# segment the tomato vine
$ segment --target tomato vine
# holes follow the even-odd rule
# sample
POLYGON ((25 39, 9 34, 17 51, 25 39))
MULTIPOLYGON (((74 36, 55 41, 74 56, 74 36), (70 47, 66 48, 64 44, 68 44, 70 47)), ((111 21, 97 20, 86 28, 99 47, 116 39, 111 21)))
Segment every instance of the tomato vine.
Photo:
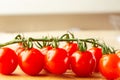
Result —
POLYGON ((120 71, 119 65, 120 63, 120 58, 115 53, 116 50, 114 48, 107 45, 106 45, 104 41, 103 43, 98 40, 99 39, 89 38, 83 39, 79 38, 75 38, 74 34, 73 34, 69 32, 59 37, 52 37, 44 36, 41 38, 35 38, 31 37, 27 38, 21 35, 17 35, 14 39, 5 43, 0 44, 1 54, 1 55, 5 55, 3 56, 0 56, 1 60, 0 64, 5 65, 5 67, 0 66, 0 73, 5 74, 11 74, 16 68, 18 64, 25 74, 32 75, 32 76, 37 75, 38 75, 40 71, 44 68, 47 71, 53 74, 60 74, 58 75, 65 73, 67 69, 69 69, 73 71, 76 75, 82 77, 91 76, 93 72, 100 72, 104 76, 109 79, 115 79, 119 77, 120 71), (15 44, 18 43, 18 48, 15 49, 17 50, 13 50, 9 48, 7 48, 3 47, 8 45, 15 44), (61 42, 66 42, 66 44, 61 48, 60 46, 61 42), (11 64, 10 68, 6 67, 11 64), (39 48, 40 49, 35 48, 35 46, 39 48), (108 54, 106 55, 101 55, 103 54, 108 54), (9 58, 6 55, 10 56, 9 58), (8 60, 3 60, 6 59, 7 59, 8 58, 8 60), (13 61, 14 59, 14 63, 13 65, 13 61), (5 59, 4 57, 5 56, 6 56, 5 59), (15 67, 14 65, 15 63, 15 67), (108 72, 109 70, 109 74, 108 72))
POLYGON ((24 47, 31 48, 33 47, 33 42, 37 42, 35 43, 37 47, 41 48, 48 45, 52 45, 54 47, 58 47, 59 44, 57 43, 61 42, 65 42, 63 41, 70 42, 76 41, 78 43, 79 49, 83 50, 83 51, 87 49, 87 43, 89 43, 93 45, 95 47, 101 47, 103 52, 103 54, 110 53, 115 53, 115 49, 111 47, 108 47, 105 43, 101 43, 97 40, 93 38, 89 38, 83 39, 75 38, 73 34, 69 32, 65 34, 63 34, 60 38, 56 37, 53 37, 49 38, 46 36, 43 38, 31 38, 33 37, 26 38, 20 35, 17 35, 14 40, 6 42, 7 43, 0 44, 0 48, 1 47, 17 43, 22 43, 24 47), (40 42, 43 42, 43 44, 42 46, 40 42))

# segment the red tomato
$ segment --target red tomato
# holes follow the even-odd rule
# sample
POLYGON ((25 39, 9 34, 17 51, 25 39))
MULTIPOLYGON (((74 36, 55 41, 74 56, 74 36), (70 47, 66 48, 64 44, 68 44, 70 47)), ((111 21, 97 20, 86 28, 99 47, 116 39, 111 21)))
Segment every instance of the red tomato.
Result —
POLYGON ((49 50, 53 48, 50 46, 46 46, 40 49, 40 50, 44 56, 45 55, 46 55, 49 50))
POLYGON ((69 42, 71 43, 68 43, 63 47, 69 54, 70 57, 74 52, 78 50, 78 44, 77 43, 69 42))
POLYGON ((0 48, 0 73, 4 74, 8 75, 6 74, 11 74, 16 68, 18 64, 18 58, 15 52, 13 52, 15 51, 9 48, 5 47, 4 48, 0 48))
MULTIPOLYGON (((69 57, 76 51, 78 50, 78 44, 73 42, 71 42, 67 43, 63 48, 68 52, 69 57)), ((71 69, 71 65, 70 63, 68 69, 71 69)), ((69 62, 70 62, 70 61, 69 60, 69 62)))
POLYGON ((70 59, 72 70, 77 76, 83 76, 81 77, 87 76, 91 76, 92 73, 95 67, 95 59, 93 57, 91 52, 87 51, 82 51, 84 52, 80 51, 78 51, 74 52, 71 56, 70 59))
POLYGON ((68 56, 66 50, 65 50, 61 48, 52 48, 52 49, 48 51, 48 52, 45 56, 45 68, 50 72, 54 74, 61 74, 65 72, 66 72, 66 71, 68 67, 68 62, 69 64, 68 60, 68 56))
POLYGON ((41 52, 38 50, 34 48, 30 48, 32 49, 28 49, 21 52, 18 56, 18 62, 20 67, 23 71, 24 72, 29 75, 36 75, 42 70, 44 61, 44 58, 41 52))
POLYGON ((25 48, 24 49, 22 43, 17 43, 19 44, 15 45, 15 49, 14 50, 18 56, 23 50, 24 52, 25 48))
POLYGON ((101 59, 100 58, 99 66, 99 70, 102 75, 108 79, 115 79, 119 77, 120 77, 120 58, 115 54, 109 54, 107 55, 103 55, 101 59))
POLYGON ((20 55, 23 50, 24 52, 25 48, 21 47, 20 47, 18 48, 17 48, 15 52, 16 52, 17 55, 20 55))
POLYGON ((95 72, 99 72, 98 65, 99 65, 99 61, 102 56, 102 49, 97 47, 94 47, 88 50, 93 54, 94 58, 95 56, 96 63, 95 72))
MULTIPOLYGON (((52 46, 46 46, 42 48, 39 50, 43 53, 41 54, 46 55, 49 50, 52 49, 52 46)), ((49 72, 45 67, 44 65, 44 70, 47 72, 49 72)), ((46 56, 44 56, 44 57, 45 57, 46 56)))

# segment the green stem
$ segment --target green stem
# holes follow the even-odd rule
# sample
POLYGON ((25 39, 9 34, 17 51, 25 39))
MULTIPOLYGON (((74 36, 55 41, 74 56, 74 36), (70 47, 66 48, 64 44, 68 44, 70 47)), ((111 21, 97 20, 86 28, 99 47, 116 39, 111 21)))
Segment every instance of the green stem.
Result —
POLYGON ((0 44, 0 47, 2 47, 13 44, 22 42, 22 40, 13 40, 8 42, 7 42, 3 44, 0 44))
MULTIPOLYGON (((18 43, 19 43, 23 42, 22 38, 21 40, 14 40, 7 42, 3 44, 0 44, 0 47, 2 47, 13 44, 18 43)), ((54 41, 54 38, 44 39, 40 38, 42 39, 39 39, 31 38, 31 41, 45 41, 50 42, 54 41)), ((59 42, 66 41, 77 41, 79 40, 77 38, 71 39, 60 39, 62 38, 56 40, 59 42)), ((92 38, 88 38, 90 39, 79 39, 80 41, 89 42, 87 43, 92 43, 94 42, 89 40, 92 38)), ((95 44, 99 45, 97 46, 102 46, 102 45, 98 43, 93 43, 95 44)), ((28 39, 24 40, 24 41, 28 41, 26 40, 28 39)))

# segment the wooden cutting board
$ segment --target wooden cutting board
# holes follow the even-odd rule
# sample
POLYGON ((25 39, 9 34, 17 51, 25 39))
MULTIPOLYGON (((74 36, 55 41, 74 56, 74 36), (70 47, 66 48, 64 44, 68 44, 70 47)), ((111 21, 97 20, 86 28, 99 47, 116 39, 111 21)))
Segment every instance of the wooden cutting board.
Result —
POLYGON ((38 76, 30 76, 22 72, 22 70, 18 67, 13 73, 12 75, 2 75, 1 73, 0 78, 0 80, 107 80, 102 76, 100 75, 102 74, 96 73, 92 73, 94 74, 90 77, 77 77, 73 72, 69 70, 64 74, 60 75, 56 75, 48 73, 43 70, 42 70, 38 76))

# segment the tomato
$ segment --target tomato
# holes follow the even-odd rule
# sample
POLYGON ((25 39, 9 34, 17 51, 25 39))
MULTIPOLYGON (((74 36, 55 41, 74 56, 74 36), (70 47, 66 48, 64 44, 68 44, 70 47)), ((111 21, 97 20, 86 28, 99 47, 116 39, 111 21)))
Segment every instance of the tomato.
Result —
MULTIPOLYGON (((76 51, 78 50, 78 44, 73 42, 69 42, 62 48, 65 49, 68 53, 69 57, 76 51)), ((71 69, 71 65, 70 63, 68 69, 70 70, 71 69)), ((70 62, 70 61, 69 60, 69 62, 70 62)))
POLYGON ((102 56, 101 60, 100 58, 99 66, 99 70, 102 75, 108 79, 115 79, 119 77, 120 77, 120 58, 115 54, 110 54, 102 56))
POLYGON ((15 51, 17 55, 20 55, 23 50, 24 52, 25 48, 21 47, 18 47, 15 51))
POLYGON ((66 73, 66 71, 68 67, 69 62, 68 61, 68 56, 66 50, 65 50, 61 48, 51 48, 53 49, 49 50, 45 56, 45 68, 50 72, 54 74, 63 74, 65 71, 66 73))
POLYGON ((19 43, 13 46, 15 47, 14 50, 18 56, 23 50, 24 52, 25 48, 24 49, 22 43, 19 43))
POLYGON ((91 52, 87 51, 79 51, 79 50, 75 52, 71 55, 70 59, 72 71, 78 76, 84 77, 87 76, 91 76, 92 73, 95 67, 95 59, 93 57, 91 52))
MULTIPOLYGON (((49 50, 52 49, 52 46, 46 46, 42 48, 39 50, 43 53, 41 54, 46 55, 49 50)), ((44 70, 47 72, 49 72, 45 67, 44 65, 44 70)), ((45 57, 46 56, 44 56, 44 57, 45 57)))
POLYGON ((40 50, 44 56, 45 55, 46 55, 49 50, 53 48, 50 46, 46 46, 40 49, 40 50))
POLYGON ((18 62, 20 67, 23 71, 24 72, 29 75, 38 75, 41 70, 42 70, 44 62, 44 57, 42 53, 37 49, 33 48, 31 48, 26 50, 25 50, 21 52, 18 56, 18 62))
POLYGON ((102 56, 102 49, 97 47, 94 47, 88 50, 93 54, 94 58, 95 56, 96 63, 95 72, 99 72, 98 65, 99 65, 99 61, 102 56))
POLYGON ((16 68, 18 64, 18 58, 15 52, 13 52, 15 51, 7 47, 3 47, 5 48, 0 48, 0 73, 5 74, 7 75, 12 73, 16 68))
POLYGON ((78 50, 78 44, 73 42, 70 42, 68 43, 63 47, 69 54, 70 57, 74 52, 78 50))

